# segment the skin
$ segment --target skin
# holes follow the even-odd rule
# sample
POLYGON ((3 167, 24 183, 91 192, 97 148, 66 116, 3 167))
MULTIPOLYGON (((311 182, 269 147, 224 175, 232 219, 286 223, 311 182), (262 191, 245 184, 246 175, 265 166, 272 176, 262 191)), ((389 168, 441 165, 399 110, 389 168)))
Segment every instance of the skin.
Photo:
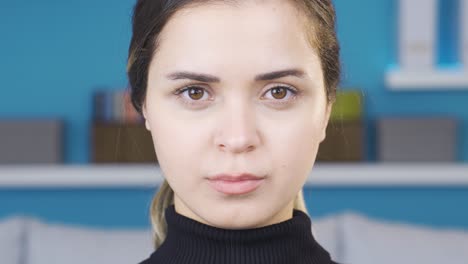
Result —
POLYGON ((215 4, 205 4, 179 10, 169 21, 161 32, 159 46, 150 65, 148 80, 148 88, 143 108, 146 128, 151 132, 160 167, 174 192, 174 204, 178 213, 202 223, 217 227, 231 229, 243 229, 260 227, 286 221, 292 217, 294 198, 303 186, 314 164, 319 145, 325 138, 325 132, 331 110, 331 104, 327 103, 320 60, 306 36, 300 13, 287 1, 245 1, 239 5, 215 4), (209 185, 206 178, 221 173, 234 174, 244 172, 266 177, 262 185, 253 192, 241 195, 228 195, 218 192, 209 185), (219 83, 187 79, 171 80, 168 75, 181 71, 205 74, 219 78, 219 83), (257 75, 286 69, 297 69, 303 72, 303 76, 288 75, 270 80, 254 80, 257 75), (176 96, 174 91, 193 85, 197 86, 176 96), (300 92, 296 95, 287 88, 300 92))

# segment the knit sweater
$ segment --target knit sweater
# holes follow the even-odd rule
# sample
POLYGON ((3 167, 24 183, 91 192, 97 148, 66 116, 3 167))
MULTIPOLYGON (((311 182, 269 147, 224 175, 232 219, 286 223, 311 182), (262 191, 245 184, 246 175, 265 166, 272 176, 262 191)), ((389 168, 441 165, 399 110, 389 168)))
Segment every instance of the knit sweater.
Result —
POLYGON ((165 218, 168 226, 166 238, 158 249, 153 252, 149 257, 139 264, 143 264, 245 264, 338 264, 331 260, 330 254, 317 242, 313 236, 311 228, 311 221, 308 215, 302 211, 294 209, 292 218, 282 222, 258 228, 248 229, 227 229, 219 228, 202 223, 175 212, 174 204, 165 209, 165 218))

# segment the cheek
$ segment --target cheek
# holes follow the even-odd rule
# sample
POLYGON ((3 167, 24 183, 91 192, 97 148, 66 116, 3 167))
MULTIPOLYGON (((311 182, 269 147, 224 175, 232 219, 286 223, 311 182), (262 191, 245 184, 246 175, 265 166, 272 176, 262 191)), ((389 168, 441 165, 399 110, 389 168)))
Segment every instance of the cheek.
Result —
POLYGON ((293 158, 298 161, 304 159, 310 161, 314 158, 314 155, 320 143, 321 130, 321 124, 322 120, 320 118, 309 115, 299 115, 282 126, 275 129, 273 134, 269 136, 275 143, 281 156, 293 158), (294 155, 284 155, 287 153, 290 153, 294 155), (287 142, 287 144, 283 143, 287 142))
POLYGON ((202 130, 204 126, 199 123, 195 124, 191 121, 179 119, 163 109, 158 108, 158 114, 152 115, 149 121, 151 125, 151 133, 153 140, 154 146, 159 163, 166 175, 177 175, 177 181, 181 180, 190 181, 190 176, 197 172, 198 165, 200 164, 201 152, 206 146, 206 139, 204 138, 207 134, 202 130))
POLYGON ((320 125, 321 119, 308 116, 295 116, 298 118, 284 124, 281 128, 276 129, 275 133, 270 135, 274 149, 274 162, 275 170, 282 182, 291 185, 300 185, 305 181, 307 176, 315 161, 320 141, 321 130, 320 125))
POLYGON ((319 130, 318 119, 313 117, 310 114, 306 115, 296 115, 295 118, 283 123, 281 127, 277 126, 273 133, 269 133, 270 146, 269 147, 271 158, 271 166, 272 178, 271 185, 266 192, 265 196, 269 199, 274 200, 276 204, 281 204, 294 198, 304 185, 315 161, 316 156, 319 143, 319 130))

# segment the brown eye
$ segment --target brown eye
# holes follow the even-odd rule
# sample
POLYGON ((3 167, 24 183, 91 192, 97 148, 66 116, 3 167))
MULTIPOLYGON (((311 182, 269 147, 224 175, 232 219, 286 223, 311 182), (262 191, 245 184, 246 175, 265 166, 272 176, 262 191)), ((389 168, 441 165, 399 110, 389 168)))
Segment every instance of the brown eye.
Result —
POLYGON ((189 93, 188 94, 190 98, 195 100, 199 100, 203 97, 204 93, 204 90, 198 87, 190 87, 187 89, 189 93))
POLYGON ((271 93, 275 99, 282 99, 286 96, 287 92, 287 89, 283 87, 276 87, 272 89, 271 88, 271 93))
POLYGON ((281 86, 276 86, 270 89, 265 93, 272 103, 277 104, 283 105, 284 104, 289 104, 293 102, 293 100, 297 99, 300 93, 296 88, 294 88, 284 85, 279 85, 281 86), (271 97, 267 95, 270 93, 271 97), (289 91, 289 95, 288 97, 288 93, 289 91))
POLYGON ((211 101, 209 97, 209 93, 206 88, 204 88, 200 86, 194 85, 190 85, 192 86, 186 86, 182 88, 178 89, 175 90, 173 94, 175 95, 177 100, 180 100, 183 104, 194 108, 202 106, 209 101, 211 101), (203 97, 207 97, 208 98, 203 98, 203 97))

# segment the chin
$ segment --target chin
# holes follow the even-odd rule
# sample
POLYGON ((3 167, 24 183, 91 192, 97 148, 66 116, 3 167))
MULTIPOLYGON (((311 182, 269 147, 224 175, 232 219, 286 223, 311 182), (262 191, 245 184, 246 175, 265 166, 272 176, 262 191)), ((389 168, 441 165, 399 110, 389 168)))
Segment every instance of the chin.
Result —
POLYGON ((242 208, 238 208, 234 209, 227 206, 223 206, 224 208, 220 210, 210 210, 210 213, 217 212, 215 215, 211 215, 208 220, 212 225, 220 228, 229 229, 246 229, 255 228, 263 225, 270 218, 262 216, 257 208, 248 208, 250 207, 242 208))

